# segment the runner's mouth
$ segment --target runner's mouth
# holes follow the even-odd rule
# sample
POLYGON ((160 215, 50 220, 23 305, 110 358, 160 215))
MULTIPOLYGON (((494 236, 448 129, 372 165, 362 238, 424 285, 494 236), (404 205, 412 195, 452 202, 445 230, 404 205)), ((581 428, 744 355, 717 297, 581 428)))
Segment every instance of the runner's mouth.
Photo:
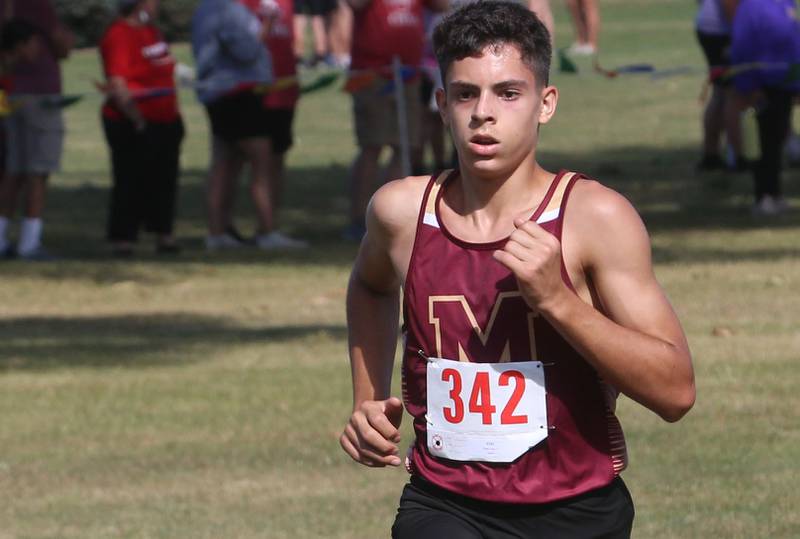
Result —
POLYGON ((491 145, 496 144, 500 141, 488 135, 476 135, 470 138, 470 142, 475 144, 482 145, 491 145))

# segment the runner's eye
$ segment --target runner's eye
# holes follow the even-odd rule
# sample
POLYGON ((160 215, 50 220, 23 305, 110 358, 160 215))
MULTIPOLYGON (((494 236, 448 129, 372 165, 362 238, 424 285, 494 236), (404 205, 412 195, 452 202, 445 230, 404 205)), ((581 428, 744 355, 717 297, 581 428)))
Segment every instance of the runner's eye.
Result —
POLYGON ((476 93, 476 91, 464 89, 466 90, 461 90, 457 92, 456 96, 459 101, 467 101, 475 97, 476 93))

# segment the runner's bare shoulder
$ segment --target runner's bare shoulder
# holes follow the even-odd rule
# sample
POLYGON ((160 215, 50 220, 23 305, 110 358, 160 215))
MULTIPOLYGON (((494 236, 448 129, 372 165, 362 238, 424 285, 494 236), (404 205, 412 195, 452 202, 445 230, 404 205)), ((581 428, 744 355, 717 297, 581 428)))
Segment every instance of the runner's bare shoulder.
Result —
POLYGON ((377 234, 388 240, 401 240, 409 237, 413 238, 425 190, 429 181, 430 176, 413 176, 388 182, 382 186, 373 196, 369 206, 367 223, 368 233, 377 234))
POLYGON ((581 180, 575 184, 566 209, 563 242, 570 242, 580 252, 584 265, 591 266, 599 252, 611 253, 617 251, 614 246, 622 247, 624 252, 629 253, 629 249, 649 251, 649 237, 640 216, 629 200, 618 192, 594 180, 581 180))

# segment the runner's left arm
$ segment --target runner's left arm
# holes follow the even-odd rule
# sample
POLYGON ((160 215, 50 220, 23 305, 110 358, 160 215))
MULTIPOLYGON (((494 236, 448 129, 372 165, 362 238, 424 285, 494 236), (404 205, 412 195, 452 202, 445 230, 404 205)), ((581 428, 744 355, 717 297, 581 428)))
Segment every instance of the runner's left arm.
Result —
POLYGON ((561 277, 561 242, 533 222, 521 220, 504 249, 495 252, 495 258, 515 273, 522 292, 530 306, 540 312, 608 383, 668 421, 677 421, 692 407, 695 397, 694 375, 687 341, 677 317, 653 273, 649 237, 637 213, 623 197, 593 182, 580 182, 575 189, 568 208, 564 234, 572 234, 578 248, 568 254, 578 257, 599 308, 584 301, 565 285, 561 277))

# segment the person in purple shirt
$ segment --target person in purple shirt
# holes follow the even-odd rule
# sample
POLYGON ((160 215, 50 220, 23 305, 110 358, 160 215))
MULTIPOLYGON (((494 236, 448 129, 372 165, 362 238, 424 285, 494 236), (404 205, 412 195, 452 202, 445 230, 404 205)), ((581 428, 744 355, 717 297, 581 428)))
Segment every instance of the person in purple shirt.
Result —
POLYGON ((35 60, 18 63, 11 73, 10 99, 19 107, 6 120, 7 147, 6 174, 0 186, 0 253, 7 256, 14 252, 8 237, 9 225, 15 214, 19 194, 24 191, 27 195, 16 252, 21 258, 31 260, 46 260, 51 258, 41 246, 42 222, 47 178, 59 168, 63 144, 64 126, 60 109, 46 104, 46 96, 59 96, 62 90, 59 61, 66 58, 74 42, 73 34, 60 23, 50 0, 0 0, 0 20, 7 21, 14 19, 23 20, 34 26, 44 44, 35 60))
POLYGON ((800 21, 795 0, 742 0, 736 11, 732 26, 731 61, 734 67, 734 83, 742 107, 754 106, 756 110, 761 154, 754 167, 755 191, 755 203, 753 210, 754 215, 769 216, 780 213, 788 208, 788 204, 781 191, 782 148, 789 131, 793 97, 800 92, 800 21))

